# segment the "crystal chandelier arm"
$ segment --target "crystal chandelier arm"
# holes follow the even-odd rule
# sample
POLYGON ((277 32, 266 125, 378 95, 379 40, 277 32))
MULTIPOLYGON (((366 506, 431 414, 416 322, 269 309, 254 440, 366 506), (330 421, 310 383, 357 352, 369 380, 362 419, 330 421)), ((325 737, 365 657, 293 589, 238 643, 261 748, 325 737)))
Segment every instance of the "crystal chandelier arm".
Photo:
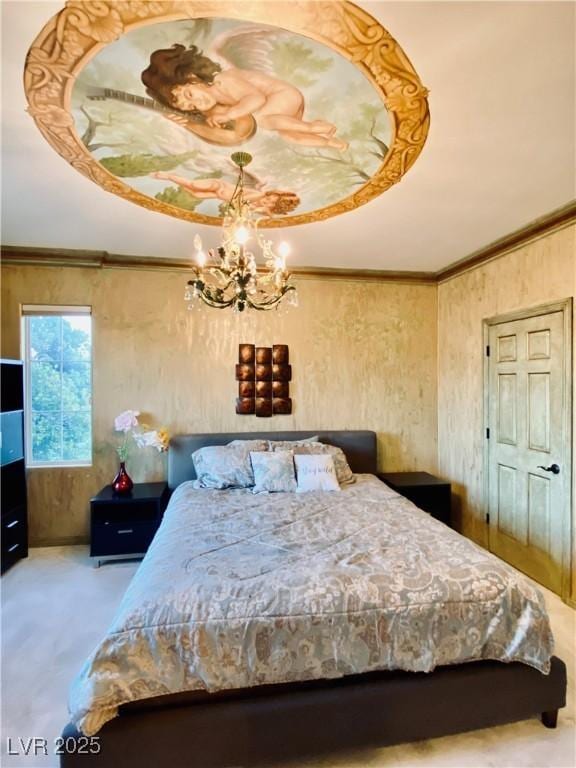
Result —
POLYGON ((247 296, 246 302, 249 307, 256 310, 263 311, 274 308, 289 291, 294 291, 297 289, 292 285, 285 286, 281 289, 280 293, 258 302, 254 302, 247 296))
POLYGON ((208 298, 210 301, 219 303, 227 300, 223 298, 225 293, 233 284, 233 280, 229 280, 223 287, 212 285, 207 283, 199 277, 188 281, 188 286, 191 286, 194 290, 193 296, 195 297, 208 298))
POLYGON ((204 293, 200 293, 199 295, 202 301, 210 307, 219 309, 223 308, 227 308, 233 306, 236 301, 236 297, 233 297, 228 300, 224 302, 216 302, 207 297, 204 293))
MULTIPOLYGON (((218 286, 225 290, 235 283, 234 282, 229 270, 223 270, 216 268, 213 270, 208 270, 213 277, 222 279, 222 286, 218 286)), ((209 284, 205 283, 207 284, 209 288, 209 284)))

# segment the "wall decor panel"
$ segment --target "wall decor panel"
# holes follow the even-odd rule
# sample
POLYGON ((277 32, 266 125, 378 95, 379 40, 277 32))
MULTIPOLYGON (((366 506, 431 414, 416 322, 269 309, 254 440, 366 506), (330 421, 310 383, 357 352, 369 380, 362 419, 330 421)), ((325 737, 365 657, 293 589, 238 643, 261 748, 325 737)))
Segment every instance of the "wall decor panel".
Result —
POLYGON ((241 343, 239 347, 239 362, 236 366, 236 378, 239 382, 239 396, 236 401, 236 414, 241 415, 255 414, 260 417, 270 417, 274 415, 290 415, 292 411, 292 400, 289 396, 289 384, 292 374, 292 367, 288 364, 289 358, 289 349, 287 344, 276 344, 271 347, 264 347, 241 343), (255 365, 248 365, 242 361, 249 358, 255 360, 255 365), (249 395, 250 385, 252 385, 253 394, 249 395), (247 398, 253 397, 253 402, 249 403, 247 398))
POLYGON ((252 344, 239 344, 239 363, 253 364, 256 362, 255 353, 255 346, 252 344))

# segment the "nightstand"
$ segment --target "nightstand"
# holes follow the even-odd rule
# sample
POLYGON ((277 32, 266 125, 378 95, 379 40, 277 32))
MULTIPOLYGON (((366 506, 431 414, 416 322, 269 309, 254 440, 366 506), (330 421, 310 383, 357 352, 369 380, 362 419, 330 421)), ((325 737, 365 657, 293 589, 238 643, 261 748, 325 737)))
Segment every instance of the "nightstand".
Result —
POLYGON ((425 472, 400 472, 398 473, 377 473, 380 479, 393 489, 410 500, 421 509, 429 513, 433 517, 449 526, 451 525, 451 484, 425 472))
POLYGON ((91 515, 91 535, 90 554, 97 568, 102 560, 134 558, 143 556, 147 550, 161 521, 169 496, 167 483, 161 482, 135 484, 130 495, 123 496, 115 495, 111 485, 106 486, 90 501, 91 515))

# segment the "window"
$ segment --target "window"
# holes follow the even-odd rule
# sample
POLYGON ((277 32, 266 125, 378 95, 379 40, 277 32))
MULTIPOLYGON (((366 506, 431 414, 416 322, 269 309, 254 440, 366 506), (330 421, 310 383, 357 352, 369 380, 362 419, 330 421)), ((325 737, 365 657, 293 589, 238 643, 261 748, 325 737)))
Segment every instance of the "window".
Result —
POLYGON ((26 380, 26 442, 27 464, 31 466, 67 466, 90 465, 92 458, 92 418, 91 411, 92 389, 92 344, 90 307, 60 307, 23 305, 23 339, 26 380))

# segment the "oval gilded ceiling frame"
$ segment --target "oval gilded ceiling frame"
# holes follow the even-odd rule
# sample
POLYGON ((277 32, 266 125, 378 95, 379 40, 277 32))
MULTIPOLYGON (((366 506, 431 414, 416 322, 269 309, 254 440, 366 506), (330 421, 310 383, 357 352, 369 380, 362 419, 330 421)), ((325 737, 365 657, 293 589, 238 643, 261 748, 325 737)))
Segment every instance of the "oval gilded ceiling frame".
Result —
MULTIPOLYGON (((107 45, 136 27, 164 22, 207 17, 229 18, 278 26, 278 3, 270 0, 242 3, 234 0, 69 0, 63 10, 48 22, 34 41, 27 55, 24 72, 24 86, 30 115, 49 144, 78 171, 106 190, 148 209, 201 224, 221 226, 220 218, 192 212, 149 197, 126 184, 99 164, 78 137, 70 109, 71 95, 75 79, 89 60, 107 45)), ((356 208, 368 202, 399 181, 413 164, 421 152, 429 130, 428 93, 405 53, 391 35, 370 14, 347 0, 291 0, 289 19, 282 19, 282 28, 313 39, 336 51, 354 64, 376 87, 392 120, 392 143, 380 168, 362 187, 341 201, 311 212, 275 219, 261 220, 260 226, 274 228, 320 221, 356 208)))

